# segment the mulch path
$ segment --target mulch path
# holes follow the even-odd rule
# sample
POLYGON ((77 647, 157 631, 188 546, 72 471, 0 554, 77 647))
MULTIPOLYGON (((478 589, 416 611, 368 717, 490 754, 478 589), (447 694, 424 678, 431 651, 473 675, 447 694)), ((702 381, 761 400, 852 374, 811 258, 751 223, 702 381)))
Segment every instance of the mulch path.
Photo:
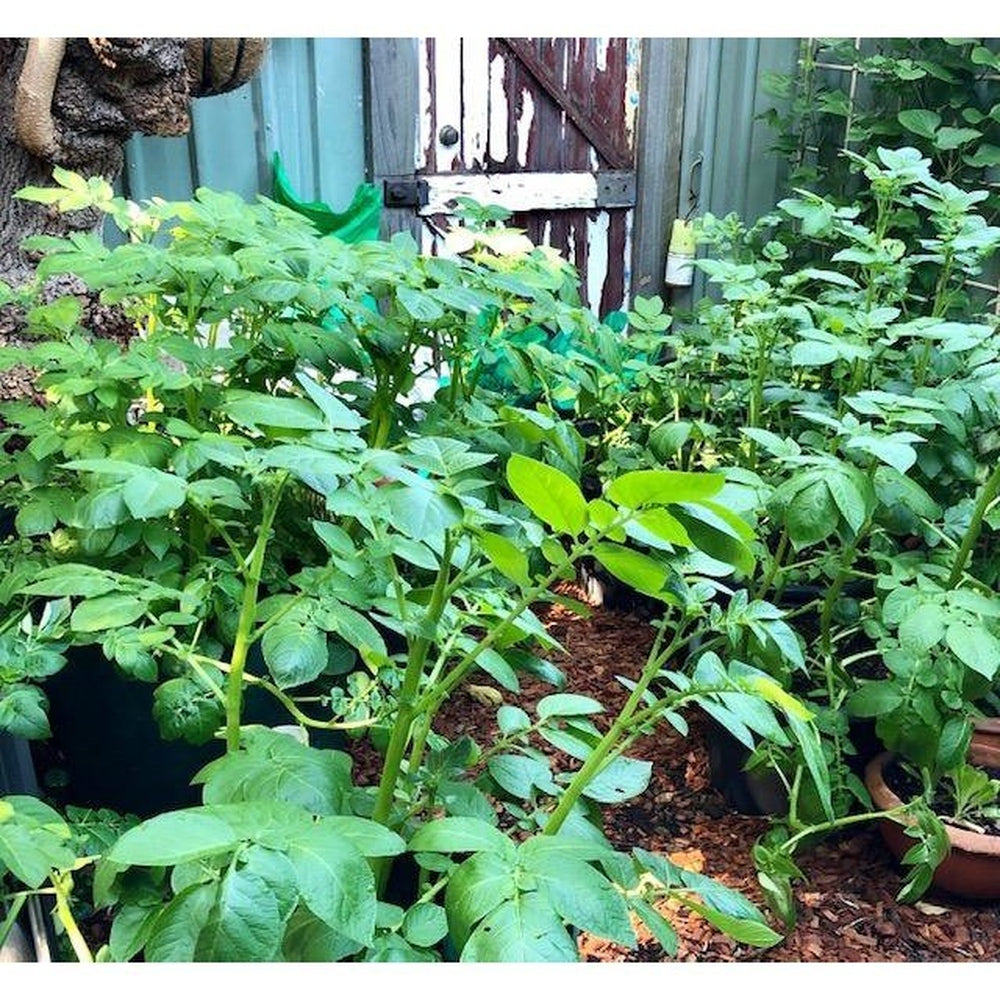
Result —
MULTIPOLYGON (((782 943, 766 952, 735 943, 698 916, 673 909, 667 914, 679 936, 678 954, 671 959, 642 927, 638 949, 631 950, 582 934, 578 942, 583 959, 593 962, 988 962, 1000 960, 1000 904, 969 904, 931 891, 916 905, 902 905, 894 899, 902 884, 898 868, 874 827, 864 826, 796 855, 806 879, 796 886, 798 925, 782 943)), ((642 796, 605 810, 605 833, 617 848, 637 846, 671 856, 677 864, 700 871, 740 891, 763 907, 750 854, 754 841, 767 829, 767 819, 735 813, 710 784, 704 729, 693 712, 687 738, 665 725, 632 746, 628 754, 653 762, 652 780, 642 796)), ((615 676, 637 677, 652 640, 652 629, 639 617, 598 608, 586 619, 562 607, 552 607, 547 616, 550 631, 570 652, 550 657, 567 673, 567 690, 592 696, 614 712, 627 694, 615 676)), ((495 728, 495 709, 482 705, 465 689, 456 693, 438 716, 437 730, 453 738, 465 732, 482 744, 495 728)), ((552 688, 530 679, 514 699, 528 711, 552 688)), ((475 678, 474 683, 491 684, 490 678, 475 678)))

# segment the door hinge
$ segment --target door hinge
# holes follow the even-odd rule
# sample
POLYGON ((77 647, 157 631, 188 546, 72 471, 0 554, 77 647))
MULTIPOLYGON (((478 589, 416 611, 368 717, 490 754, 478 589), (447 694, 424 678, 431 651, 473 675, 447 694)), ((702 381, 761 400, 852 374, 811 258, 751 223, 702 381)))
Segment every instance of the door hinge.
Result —
POLYGON ((428 203, 429 186, 425 180, 411 176, 385 178, 383 182, 383 203, 386 208, 412 208, 419 209, 428 203))

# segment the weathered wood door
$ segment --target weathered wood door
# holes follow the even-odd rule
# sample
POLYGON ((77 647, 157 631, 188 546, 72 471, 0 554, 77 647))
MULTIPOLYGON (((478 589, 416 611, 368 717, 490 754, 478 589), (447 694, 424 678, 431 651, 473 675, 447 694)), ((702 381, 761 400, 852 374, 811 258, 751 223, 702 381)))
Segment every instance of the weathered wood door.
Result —
MULTIPOLYGON (((623 38, 420 38, 415 54, 418 82, 413 170, 384 176, 387 209, 413 211, 421 220, 425 247, 434 245, 458 194, 513 210, 513 224, 524 229, 534 242, 550 244, 564 253, 578 268, 586 301, 602 314, 621 305, 629 287, 631 226, 636 195, 633 136, 638 97, 639 40, 623 38)), ((407 122, 398 112, 382 120, 387 127, 407 122)))

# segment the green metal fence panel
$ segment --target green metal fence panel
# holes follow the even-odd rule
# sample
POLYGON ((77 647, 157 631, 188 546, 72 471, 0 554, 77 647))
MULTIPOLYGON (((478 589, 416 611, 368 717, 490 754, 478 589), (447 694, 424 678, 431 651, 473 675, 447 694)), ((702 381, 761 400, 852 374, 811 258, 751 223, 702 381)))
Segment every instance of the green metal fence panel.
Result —
POLYGON ((145 199, 157 195, 171 199, 188 198, 198 186, 233 191, 248 199, 271 192, 271 154, 279 150, 293 185, 304 199, 327 201, 335 210, 347 207, 357 186, 366 180, 362 40, 358 38, 272 38, 264 66, 251 83, 230 94, 196 100, 192 105, 192 129, 187 136, 177 138, 135 137, 128 143, 121 187, 132 199, 145 199))

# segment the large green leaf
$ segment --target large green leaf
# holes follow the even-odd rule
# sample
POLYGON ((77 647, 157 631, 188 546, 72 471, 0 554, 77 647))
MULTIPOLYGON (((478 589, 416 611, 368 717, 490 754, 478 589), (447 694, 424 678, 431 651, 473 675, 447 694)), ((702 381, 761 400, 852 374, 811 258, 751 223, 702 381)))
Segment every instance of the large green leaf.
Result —
MULTIPOLYGON (((239 424, 250 427, 272 427, 280 429, 311 430, 322 430, 328 427, 324 414, 309 400, 293 397, 281 397, 239 389, 229 389, 226 395, 223 406, 224 412, 239 424)), ((355 429, 357 423, 353 426, 332 429, 355 429)))
POLYGON ((22 883, 32 889, 42 886, 52 869, 65 870, 72 866, 76 856, 67 845, 71 833, 63 819, 50 807, 30 796, 12 795, 0 799, 0 865, 5 867, 22 883))
POLYGON ((664 504, 702 501, 718 493, 726 483, 724 475, 716 473, 700 473, 663 470, 639 470, 626 473, 612 481, 606 489, 605 495, 617 504, 635 509, 650 504, 664 504))
POLYGON ((982 625, 968 625, 961 623, 954 623, 948 626, 945 636, 946 643, 955 656, 971 669, 990 680, 994 677, 1000 664, 1000 641, 982 625))
POLYGON ((31 684, 0 684, 0 732, 5 732, 23 739, 44 739, 51 735, 47 714, 48 702, 42 689, 31 684))
POLYGON ((583 790, 584 795, 596 801, 608 804, 624 801, 642 793, 648 785, 653 765, 649 762, 623 756, 618 756, 605 765, 583 790))
POLYGON ((266 881, 251 869, 229 869, 223 878, 208 920, 198 938, 196 957, 198 961, 219 962, 249 962, 274 960, 280 953, 283 924, 280 916, 277 902, 266 881))
POLYGON ((460 955, 460 961, 467 962, 564 962, 578 960, 578 952, 574 941, 567 932, 561 919, 546 896, 538 892, 527 892, 500 904, 482 920, 470 936, 460 955))
POLYGON ((107 855, 109 860, 120 865, 162 866, 175 865, 188 860, 231 852, 239 843, 239 837, 230 824, 215 816, 208 814, 202 806, 164 813, 145 821, 125 832, 107 855))
POLYGON ((216 894, 216 885, 199 884, 188 887, 181 892, 163 908, 154 923, 144 950, 146 962, 159 962, 188 963, 194 961, 199 936, 209 920, 216 894))
POLYGON ((145 612, 148 606, 147 602, 138 597, 125 594, 117 594, 85 599, 74 608, 70 620, 70 627, 78 632, 101 632, 130 624, 140 618, 145 612))
POLYGON ((341 815, 325 817, 318 822, 317 827, 328 832, 333 836, 343 839, 354 845, 361 854, 367 858, 390 857, 403 853, 406 849, 406 843, 398 834, 386 827, 372 820, 355 816, 341 815))
POLYGON ((375 879, 372 870, 362 854, 349 840, 321 827, 300 834, 291 841, 287 854, 295 870, 298 887, 302 900, 311 911, 339 934, 362 944, 370 944, 374 937, 376 909, 375 879))
POLYGON ((245 727, 241 734, 242 747, 239 751, 227 754, 205 766, 192 780, 204 784, 203 800, 208 805, 260 800, 277 800, 295 804, 315 815, 337 814, 345 811, 351 787, 351 758, 341 751, 320 749, 306 746, 289 734, 275 732, 259 726, 245 727))
POLYGON ((558 532, 578 536, 588 524, 588 510, 586 500, 576 483, 563 472, 536 460, 519 454, 513 454, 507 462, 507 478, 513 492, 535 515, 558 532))
POLYGON ((261 653, 277 686, 283 689, 297 686, 315 680, 325 669, 328 659, 326 635, 313 625, 294 621, 286 618, 267 629, 261 640, 261 653))
POLYGON ((584 860, 549 850, 537 859, 540 863, 532 864, 529 856, 524 867, 535 877, 540 890, 546 893, 557 913, 569 924, 609 940, 632 947, 636 941, 623 897, 610 881, 584 860))
POLYGON ((459 853, 483 851, 490 851, 510 857, 514 849, 513 844, 509 837, 494 826, 481 820, 467 817, 446 817, 428 822, 415 832, 408 845, 409 850, 445 853, 459 853))
POLYGON ((463 948, 473 927, 500 902, 513 898, 517 891, 514 875, 513 857, 503 858, 496 853, 476 853, 461 863, 450 875, 445 896, 445 904, 452 938, 459 950, 463 948))
POLYGON ((593 554, 596 560, 610 573, 641 593, 666 600, 670 598, 664 592, 670 573, 669 568, 657 559, 640 552, 609 542, 601 542, 594 546, 593 554))
POLYGON ((162 517, 183 506, 186 498, 187 485, 183 479, 150 467, 136 466, 136 470, 125 483, 122 489, 122 497, 132 516, 141 519, 162 517))

